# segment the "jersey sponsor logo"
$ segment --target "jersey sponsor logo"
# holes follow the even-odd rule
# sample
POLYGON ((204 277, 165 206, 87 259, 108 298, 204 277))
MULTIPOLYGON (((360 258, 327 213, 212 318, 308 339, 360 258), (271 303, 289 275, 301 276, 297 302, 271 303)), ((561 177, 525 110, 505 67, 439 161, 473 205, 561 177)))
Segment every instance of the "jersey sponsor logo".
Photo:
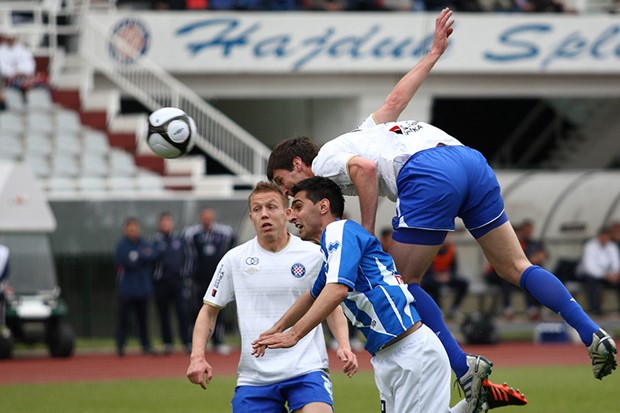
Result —
POLYGON ((245 261, 246 264, 249 265, 258 265, 259 263, 259 258, 257 257, 247 257, 245 261))
POLYGON ((291 273, 294 277, 298 278, 302 278, 306 273, 306 269, 304 265, 300 263, 296 263, 292 265, 291 269, 291 273))
POLYGON ((329 253, 336 251, 340 246, 339 240, 334 242, 330 243, 328 247, 328 252, 331 252, 329 253))
POLYGON ((214 289, 220 288, 219 287, 219 285, 221 281, 224 276, 224 272, 223 267, 221 264, 216 271, 214 278, 215 278, 213 283, 214 289))
POLYGON ((422 129, 422 125, 420 125, 418 121, 412 120, 408 121, 405 121, 401 122, 399 127, 401 131, 400 133, 402 133, 406 135, 416 132, 422 129))
POLYGON ((399 126, 397 124, 389 129, 389 131, 398 134, 403 134, 403 132, 399 126))
POLYGON ((213 288, 211 292, 211 296, 214 297, 216 296, 217 290, 218 289, 213 288))

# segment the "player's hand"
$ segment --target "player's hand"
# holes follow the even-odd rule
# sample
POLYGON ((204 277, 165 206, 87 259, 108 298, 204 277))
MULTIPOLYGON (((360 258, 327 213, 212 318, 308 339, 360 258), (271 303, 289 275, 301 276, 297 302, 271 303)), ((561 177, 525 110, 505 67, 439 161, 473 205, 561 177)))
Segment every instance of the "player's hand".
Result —
POLYGON ((253 346, 255 348, 258 346, 264 346, 269 349, 284 348, 289 348, 295 346, 299 340, 292 334, 289 329, 289 331, 282 333, 277 333, 269 335, 258 339, 253 346))
POLYGON ((356 355, 352 352, 350 348, 343 348, 339 347, 336 354, 340 361, 344 362, 343 371, 350 379, 358 370, 358 361, 356 355))
POLYGON ((436 24, 433 42, 431 49, 431 53, 437 53, 441 55, 447 49, 448 45, 448 38, 453 32, 452 24, 453 25, 455 20, 451 19, 453 12, 448 8, 444 8, 440 13, 436 19, 436 24))
POLYGON ((274 326, 259 335, 259 338, 251 343, 253 349, 251 354, 256 357, 260 357, 264 356, 267 347, 263 345, 257 344, 261 339, 282 331, 278 328, 274 326))
POLYGON ((210 382, 212 378, 212 367, 206 361, 203 356, 203 358, 191 359, 190 364, 187 370, 186 375, 190 382, 200 385, 204 390, 210 382))

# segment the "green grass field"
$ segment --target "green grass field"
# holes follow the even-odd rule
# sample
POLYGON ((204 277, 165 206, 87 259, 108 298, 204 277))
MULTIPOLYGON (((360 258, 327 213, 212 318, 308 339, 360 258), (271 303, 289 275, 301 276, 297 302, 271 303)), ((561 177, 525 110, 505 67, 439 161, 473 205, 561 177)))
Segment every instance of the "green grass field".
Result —
MULTIPOLYGON (((183 379, 167 379, 116 381, 102 381, 81 383, 6 385, 0 386, 0 412, 7 413, 186 413, 200 412, 211 413, 230 412, 230 404, 235 382, 234 377, 216 377, 207 390, 203 390, 183 379)), ((501 408, 498 412, 507 413, 515 412, 530 413, 580 413, 591 411, 602 413, 620 412, 620 399, 617 392, 620 387, 620 374, 616 372, 602 381, 595 380, 587 366, 571 367, 548 367, 506 368, 496 369, 492 377, 497 382, 507 381, 522 388, 530 403, 524 407, 501 408)), ((336 412, 350 413, 379 412, 379 401, 372 374, 364 371, 350 380, 340 373, 333 373, 336 412)), ((452 389, 453 403, 459 399, 456 388, 452 389)))

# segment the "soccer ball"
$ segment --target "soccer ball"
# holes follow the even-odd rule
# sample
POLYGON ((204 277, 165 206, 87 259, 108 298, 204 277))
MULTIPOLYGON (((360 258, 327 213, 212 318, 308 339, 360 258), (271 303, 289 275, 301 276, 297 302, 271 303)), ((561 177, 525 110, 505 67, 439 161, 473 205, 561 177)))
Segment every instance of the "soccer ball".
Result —
POLYGON ((170 107, 165 107, 157 110, 150 114, 148 118, 148 129, 146 142, 152 151, 159 156, 170 159, 176 158, 189 152, 194 145, 197 133, 195 121, 181 109, 170 107))

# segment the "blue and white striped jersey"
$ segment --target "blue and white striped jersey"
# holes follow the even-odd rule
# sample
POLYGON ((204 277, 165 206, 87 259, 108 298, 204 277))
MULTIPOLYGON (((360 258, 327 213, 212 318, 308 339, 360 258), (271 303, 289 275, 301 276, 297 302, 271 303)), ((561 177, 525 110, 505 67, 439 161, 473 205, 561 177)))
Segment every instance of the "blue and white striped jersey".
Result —
POLYGON ((343 304, 343 309, 348 319, 363 333, 367 340, 365 348, 373 355, 385 344, 409 329, 420 317, 413 304, 414 300, 395 268, 392 257, 381 249, 379 240, 354 221, 346 220, 338 220, 328 225, 323 232, 321 240, 321 247, 326 260, 311 291, 312 297, 317 298, 327 283, 340 283, 349 287, 349 293, 343 304))

